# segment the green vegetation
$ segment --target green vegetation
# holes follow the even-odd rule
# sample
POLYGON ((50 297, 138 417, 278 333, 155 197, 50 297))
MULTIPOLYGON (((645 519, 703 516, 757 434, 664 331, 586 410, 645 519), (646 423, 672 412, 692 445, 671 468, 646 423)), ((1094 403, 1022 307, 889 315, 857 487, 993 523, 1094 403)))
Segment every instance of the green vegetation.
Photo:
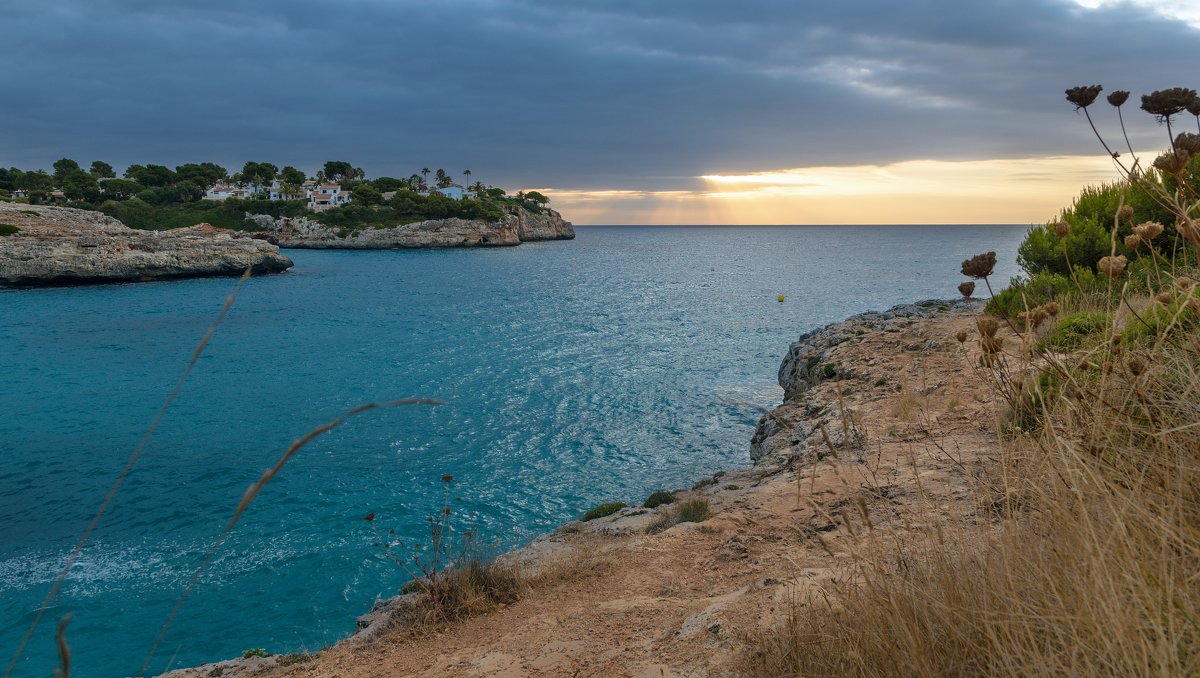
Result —
POLYGON ((652 493, 645 501, 643 505, 644 508, 652 509, 662 505, 674 503, 676 499, 673 493, 668 491, 660 490, 652 493))
POLYGON ((9 236, 14 235, 22 230, 18 227, 10 224, 0 223, 0 236, 9 236))
POLYGON ((405 595, 412 593, 417 593, 425 591, 427 588, 427 584, 424 580, 414 579, 405 583, 400 589, 400 594, 405 595))
POLYGON ((321 212, 308 211, 303 185, 310 177, 293 166, 279 167, 269 162, 249 161, 235 174, 212 162, 186 163, 172 169, 163 165, 131 164, 119 178, 110 164, 96 160, 86 172, 76 161, 64 157, 53 164, 53 173, 0 168, 0 195, 10 196, 12 191, 23 191, 25 197, 13 199, 38 204, 57 203, 72 207, 101 211, 136 229, 159 230, 184 227, 206 222, 225 229, 254 230, 253 222, 245 215, 267 215, 275 217, 304 217, 332 227, 347 235, 364 229, 389 227, 427 220, 451 218, 496 221, 504 217, 506 206, 518 206, 541 213, 550 200, 537 190, 508 197, 505 190, 476 181, 470 185, 471 171, 462 172, 466 195, 460 201, 442 193, 462 188, 446 170, 436 169, 433 185, 429 183, 429 168, 405 178, 381 177, 369 180, 363 170, 344 160, 330 160, 311 179, 319 183, 337 183, 350 197, 350 202, 321 212), (248 199, 205 200, 206 189, 219 183, 228 183, 247 190, 248 199), (273 185, 281 197, 299 196, 303 199, 268 200, 273 185))
POLYGON ((711 508, 707 498, 695 498, 685 502, 665 513, 648 526, 647 533, 656 534, 664 531, 678 524, 687 522, 698 523, 707 520, 712 514, 711 508))
POLYGON ((1111 314, 1100 311, 1082 311, 1062 317, 1054 328, 1044 339, 1045 345, 1058 350, 1073 350, 1081 347, 1092 338, 1102 334, 1111 324, 1111 314))
POLYGON ((582 520, 586 522, 611 515, 628 505, 624 502, 608 502, 599 505, 589 510, 583 515, 582 520))
POLYGON ((254 649, 247 649, 242 652, 242 658, 248 659, 251 658, 260 658, 269 656, 269 654, 265 648, 258 648, 254 649))
POLYGON ((1181 297, 1173 300, 1166 305, 1157 302, 1137 314, 1127 318, 1121 337, 1123 344, 1132 345, 1150 338, 1157 339, 1181 332, 1193 330, 1197 323, 1197 300, 1187 299, 1181 297))

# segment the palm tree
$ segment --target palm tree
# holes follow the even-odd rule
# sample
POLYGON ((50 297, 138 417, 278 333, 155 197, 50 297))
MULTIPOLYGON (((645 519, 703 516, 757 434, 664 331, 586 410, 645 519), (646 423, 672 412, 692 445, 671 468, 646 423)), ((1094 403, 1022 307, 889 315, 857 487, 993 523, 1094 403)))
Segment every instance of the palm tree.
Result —
POLYGON ((482 197, 486 190, 486 187, 480 181, 476 181, 475 183, 471 185, 470 190, 478 197, 482 197))
POLYGON ((469 185, 469 180, 472 173, 469 169, 463 171, 464 177, 464 183, 465 185, 469 185))
POLYGON ((427 167, 426 167, 421 170, 421 174, 425 183, 427 183, 427 177, 431 170, 427 167))

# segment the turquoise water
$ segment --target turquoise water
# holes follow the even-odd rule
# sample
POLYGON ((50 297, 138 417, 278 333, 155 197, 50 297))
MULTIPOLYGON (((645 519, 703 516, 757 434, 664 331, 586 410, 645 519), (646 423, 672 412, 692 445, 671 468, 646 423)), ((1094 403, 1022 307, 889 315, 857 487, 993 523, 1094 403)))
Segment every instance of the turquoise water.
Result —
MULTIPOLYGON (((759 415, 781 397, 774 375, 790 341, 804 331, 860 311, 926 298, 953 296, 961 260, 984 250, 1000 252, 997 280, 1008 280, 1023 227, 580 228, 577 240, 491 250, 342 252, 292 251, 293 272, 249 281, 81 559, 14 675, 47 676, 55 665, 54 626, 61 614, 75 612, 69 635, 78 676, 116 676, 135 672, 185 583, 249 484, 302 433, 363 402, 417 395, 446 400, 445 407, 396 409, 368 414, 305 447, 248 511, 174 624, 152 665, 155 670, 227 658, 261 646, 275 652, 315 649, 344 637, 376 598, 390 596, 408 577, 379 553, 363 514, 376 512, 376 524, 416 541, 428 515, 440 508, 443 474, 455 475, 456 521, 513 544, 544 532, 604 500, 638 501, 654 489, 684 487, 712 471, 748 464, 748 443, 759 415)), ((200 280, 42 290, 0 291, 0 651, 6 664, 72 545, 172 386, 231 287, 230 279, 200 280)))

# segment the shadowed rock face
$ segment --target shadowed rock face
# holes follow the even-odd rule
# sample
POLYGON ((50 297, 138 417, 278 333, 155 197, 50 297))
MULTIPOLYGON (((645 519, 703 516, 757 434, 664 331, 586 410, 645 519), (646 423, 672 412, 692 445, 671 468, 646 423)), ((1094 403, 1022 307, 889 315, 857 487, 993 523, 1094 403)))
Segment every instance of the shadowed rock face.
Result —
POLYGON ((21 229, 13 235, 0 235, 0 285, 29 287, 141 281, 176 278, 241 275, 249 266, 255 274, 282 272, 292 267, 294 263, 275 246, 262 240, 236 239, 231 232, 206 225, 163 231, 142 231, 128 228, 111 218, 98 212, 65 208, 0 202, 0 222, 21 229))
POLYGON ((266 215, 246 215, 262 231, 238 234, 244 238, 265 239, 282 247, 302 249, 381 249, 491 247, 515 246, 525 242, 564 239, 574 239, 573 224, 562 219, 559 213, 549 210, 536 214, 520 207, 508 206, 503 220, 494 222, 454 218, 431 220, 385 228, 369 228, 347 233, 338 228, 324 225, 306 217, 290 218, 276 218, 266 215))

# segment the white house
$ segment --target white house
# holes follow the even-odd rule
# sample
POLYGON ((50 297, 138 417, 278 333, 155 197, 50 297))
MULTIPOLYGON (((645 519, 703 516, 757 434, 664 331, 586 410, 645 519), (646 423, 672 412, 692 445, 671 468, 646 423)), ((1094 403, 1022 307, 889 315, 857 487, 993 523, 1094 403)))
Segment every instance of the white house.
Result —
POLYGON ((280 180, 277 179, 272 182, 268 192, 269 199, 273 201, 284 200, 293 200, 304 199, 306 196, 306 192, 303 188, 299 189, 292 188, 286 191, 284 185, 280 180))
POLYGON ((461 200, 467 197, 467 191, 459 186, 452 186, 444 188, 431 188, 429 191, 430 195, 436 193, 457 200, 461 200))
POLYGON ((205 194, 205 199, 209 200, 222 201, 231 198, 244 199, 253 194, 247 189, 229 183, 219 182, 208 188, 205 194))
POLYGON ((28 198, 28 192, 24 189, 14 189, 11 194, 15 198, 28 198))
POLYGON ((312 186, 307 192, 308 201, 308 209, 312 211, 325 211, 349 203, 351 199, 350 192, 342 190, 341 186, 337 184, 321 184, 312 186))

